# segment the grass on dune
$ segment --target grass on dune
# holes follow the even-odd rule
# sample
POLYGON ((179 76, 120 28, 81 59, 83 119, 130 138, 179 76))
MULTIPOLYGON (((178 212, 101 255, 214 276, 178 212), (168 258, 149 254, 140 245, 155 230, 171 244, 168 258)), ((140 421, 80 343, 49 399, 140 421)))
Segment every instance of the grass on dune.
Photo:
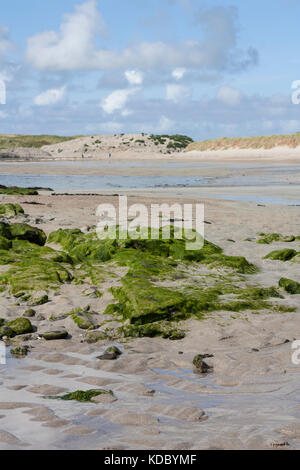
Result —
POLYGON ((294 134, 280 135, 245 137, 230 138, 226 137, 198 142, 191 143, 188 147, 188 151, 196 150, 200 151, 213 150, 240 149, 271 149, 278 146, 287 146, 291 148, 295 148, 300 145, 300 131, 294 134))
POLYGON ((4 149, 21 147, 30 148, 40 148, 46 145, 51 145, 79 138, 81 136, 64 137, 52 135, 30 135, 0 134, 0 149, 4 149))

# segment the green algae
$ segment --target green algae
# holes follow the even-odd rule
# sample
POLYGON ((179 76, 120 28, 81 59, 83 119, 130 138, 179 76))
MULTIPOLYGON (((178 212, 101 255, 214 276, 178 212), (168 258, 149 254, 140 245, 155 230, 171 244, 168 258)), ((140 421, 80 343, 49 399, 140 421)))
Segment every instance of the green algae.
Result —
POLYGON ((277 250, 273 251, 264 257, 264 259, 278 260, 283 261, 288 261, 295 257, 297 255, 297 251, 292 249, 285 249, 281 250, 277 250))
POLYGON ((61 285, 61 284, 71 282, 72 277, 69 271, 59 263, 55 262, 46 261, 38 258, 33 260, 27 259, 23 261, 18 261, 5 273, 0 276, 0 287, 9 287, 11 294, 12 294, 20 298, 27 295, 27 301, 30 297, 29 294, 37 290, 40 291, 46 291, 50 289, 55 289, 61 285))
POLYGON ((12 242, 6 238, 0 235, 0 251, 4 250, 5 251, 9 250, 12 246, 12 242))
POLYGON ((274 242, 284 242, 288 243, 292 242, 296 240, 296 237, 292 235, 286 236, 283 235, 278 233, 273 233, 267 234, 261 233, 259 234, 260 238, 257 241, 258 244, 271 244, 274 242))
POLYGON ((182 340, 185 336, 185 332, 181 329, 176 326, 174 326, 168 322, 161 321, 161 322, 150 323, 143 325, 126 325, 121 327, 117 330, 117 334, 125 338, 132 338, 151 337, 149 338, 157 337, 161 337, 165 339, 174 340, 182 340))
POLYGON ((286 278, 281 278, 279 282, 279 286, 284 289, 288 293, 293 295, 300 294, 300 283, 286 278))
POLYGON ((94 398, 100 395, 109 395, 113 396, 113 392, 101 389, 90 389, 92 390, 83 391, 79 390, 74 392, 59 396, 48 396, 43 398, 70 401, 76 401, 84 403, 84 402, 88 403, 88 402, 92 403, 94 398))
POLYGON ((14 187, 8 187, 1 185, 0 188, 0 194, 13 195, 28 195, 26 196, 33 195, 38 195, 38 191, 32 188, 26 188, 18 187, 12 186, 14 187))
POLYGON ((85 334, 85 341, 89 344, 94 344, 101 341, 104 341, 112 339, 110 335, 106 332, 100 331, 92 331, 85 334))
POLYGON ((11 224, 9 227, 10 234, 12 239, 25 240, 38 245, 41 246, 45 245, 47 238, 44 232, 40 229, 33 227, 30 226, 26 224, 11 224))
POLYGON ((18 347, 9 349, 12 356, 18 358, 22 358, 26 357, 29 351, 29 347, 27 346, 20 346, 18 347))
POLYGON ((77 312, 72 314, 71 317, 74 322, 79 328, 83 330, 94 329, 98 326, 96 324, 94 321, 92 314, 90 314, 86 312, 79 311, 77 312))
POLYGON ((15 204, 7 203, 5 204, 0 204, 0 215, 8 217, 15 217, 20 215, 24 215, 24 211, 22 207, 18 204, 15 204))
POLYGON ((25 318, 18 318, 14 320, 7 323, 7 327, 11 329, 15 335, 21 335, 34 332, 33 331, 33 327, 29 319, 25 318))

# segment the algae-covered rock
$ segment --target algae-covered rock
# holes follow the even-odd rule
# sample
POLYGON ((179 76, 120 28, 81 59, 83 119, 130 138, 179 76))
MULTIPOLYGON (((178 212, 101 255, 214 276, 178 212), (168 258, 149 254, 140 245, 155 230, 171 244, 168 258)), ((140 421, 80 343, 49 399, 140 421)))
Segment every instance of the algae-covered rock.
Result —
POLYGON ((213 357, 213 355, 207 355, 209 354, 201 355, 202 354, 195 356, 193 360, 193 364, 194 366, 197 371, 204 374, 209 372, 213 370, 213 367, 207 364, 204 360, 205 359, 213 357))
POLYGON ((13 204, 9 203, 7 204, 0 204, 0 214, 6 217, 15 217, 20 215, 24 215, 24 211, 22 207, 18 204, 13 204))
POLYGON ((0 190, 0 194, 13 195, 38 195, 38 191, 32 188, 23 188, 14 186, 10 187, 8 187, 1 185, 0 190))
POLYGON ((296 251, 292 249, 286 249, 282 250, 277 250, 273 251, 267 255, 266 255, 264 259, 278 260, 283 261, 288 261, 290 260, 297 255, 297 251, 296 251))
POLYGON ((11 224, 9 227, 10 234, 12 239, 25 240, 38 245, 41 246, 45 245, 47 238, 45 233, 40 229, 31 226, 26 224, 11 224))
POLYGON ((36 315, 36 311, 32 309, 29 309, 24 312, 23 316, 27 318, 31 318, 35 316, 36 315))
POLYGON ((29 347, 27 346, 18 346, 20 347, 12 348, 10 351, 10 352, 13 357, 20 358, 26 357, 29 351, 29 347))
POLYGON ((67 401, 89 402, 93 402, 93 398, 97 397, 100 395, 112 395, 113 397, 113 393, 114 392, 101 389, 94 389, 90 390, 84 391, 79 390, 74 392, 59 396, 57 396, 45 397, 45 398, 62 400, 67 401))
POLYGON ((49 298, 47 294, 37 295, 35 294, 31 296, 29 300, 28 305, 32 306, 36 306, 43 305, 49 302, 49 298))
POLYGON ((143 325, 127 325, 123 326, 118 329, 118 334, 126 338, 135 338, 148 337, 152 338, 157 337, 161 337, 165 339, 174 340, 182 340, 185 336, 185 332, 182 330, 165 321, 158 322, 150 323, 143 325))
POLYGON ((14 320, 7 323, 7 326, 13 331, 15 335, 21 335, 34 332, 33 327, 29 319, 25 318, 18 318, 14 320))
POLYGON ((0 286, 9 286, 12 294, 18 297, 23 297, 23 300, 30 300, 32 291, 43 291, 47 289, 53 289, 72 280, 72 276, 68 270, 60 264, 55 262, 45 261, 39 258, 27 259, 26 258, 22 261, 19 261, 13 264, 11 268, 5 273, 0 275, 0 286))
POLYGON ((15 333, 11 328, 4 324, 0 328, 0 339, 5 338, 3 337, 12 338, 17 335, 15 333))
POLYGON ((281 287, 287 292, 293 295, 300 294, 300 283, 297 282, 286 278, 281 278, 279 282, 279 286, 281 287))
POLYGON ((111 339, 111 338, 107 332, 101 331, 92 331, 85 334, 85 341, 90 344, 93 344, 101 341, 105 341, 111 339))
POLYGON ((276 233, 272 233, 270 234, 260 234, 261 239, 260 237, 259 240, 256 242, 259 244, 271 244, 274 242, 284 242, 289 243, 295 241, 296 237, 292 235, 286 236, 281 235, 283 234, 276 233))
POLYGON ((112 347, 108 347, 102 355, 97 358, 100 360, 115 360, 119 358, 122 354, 122 351, 118 348, 115 346, 110 346, 112 347))
POLYGON ((94 329, 98 327, 97 323, 94 320, 92 314, 90 314, 86 312, 76 312, 71 315, 71 317, 75 324, 81 329, 86 330, 90 329, 94 329))
POLYGON ((6 238, 0 235, 0 250, 9 250, 12 246, 12 242, 6 238))
POLYGON ((0 222, 0 236, 6 238, 6 239, 10 239, 11 237, 10 229, 8 228, 11 227, 7 224, 3 222, 0 222))
POLYGON ((61 340, 66 339, 68 336, 68 332, 65 330, 52 330, 54 331, 49 331, 44 333, 41 335, 44 339, 48 341, 61 340))

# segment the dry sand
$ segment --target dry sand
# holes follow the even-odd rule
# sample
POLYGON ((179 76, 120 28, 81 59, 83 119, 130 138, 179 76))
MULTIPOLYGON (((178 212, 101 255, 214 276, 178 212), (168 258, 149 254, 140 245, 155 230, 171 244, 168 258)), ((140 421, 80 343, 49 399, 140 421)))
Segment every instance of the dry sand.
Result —
MULTIPOLYGON (((241 314, 233 316, 227 312, 219 312, 202 321, 191 320, 183 324, 188 334, 181 342, 146 338, 119 343, 124 353, 117 361, 100 361, 96 359, 107 345, 104 341, 92 346, 82 342, 82 332, 69 319, 56 322, 55 327, 65 326, 72 335, 72 339, 53 342, 30 340, 26 343, 33 347, 29 356, 21 361, 9 359, 7 366, 0 366, 0 449, 13 449, 247 449, 300 448, 299 367, 291 363, 291 342, 299 337, 300 296, 285 295, 284 305, 297 306, 297 313, 275 314, 241 314), (116 399, 103 400, 96 404, 84 404, 51 400, 41 397, 64 391, 84 390, 101 386, 114 392, 116 399), (207 376, 193 374, 192 359, 198 353, 215 354, 211 362, 215 371, 207 376)), ((226 254, 245 256, 261 268, 261 272, 250 279, 266 287, 276 285, 282 276, 299 280, 299 265, 261 259, 272 249, 286 248, 286 244, 262 245, 243 241, 249 237, 255 237, 257 232, 278 232, 300 234, 299 208, 273 205, 258 208, 258 204, 171 196, 167 193, 157 194, 150 192, 136 194, 130 197, 130 203, 173 202, 205 202, 206 238, 223 247, 226 254)), ((54 196, 43 194, 38 197, 0 196, 0 203, 7 201, 21 203, 32 220, 42 217, 42 222, 37 225, 48 233, 59 227, 81 227, 96 224, 95 212, 98 204, 108 202, 117 204, 118 198, 109 195, 89 196, 54 196), (23 204, 38 201, 41 205, 23 204)), ((51 315, 59 315, 88 302, 80 287, 69 285, 63 287, 60 295, 51 297, 51 303, 35 308, 42 319, 33 321, 39 332, 49 329, 51 315)), ((24 308, 12 305, 12 300, 2 295, 0 299, 1 311, 8 317, 20 316, 24 308)), ((106 293, 103 298, 88 300, 92 308, 101 313, 110 300, 110 294, 106 293)), ((108 279, 100 289, 105 291, 116 281, 108 279)), ((293 242, 290 247, 299 248, 299 242, 293 242)))

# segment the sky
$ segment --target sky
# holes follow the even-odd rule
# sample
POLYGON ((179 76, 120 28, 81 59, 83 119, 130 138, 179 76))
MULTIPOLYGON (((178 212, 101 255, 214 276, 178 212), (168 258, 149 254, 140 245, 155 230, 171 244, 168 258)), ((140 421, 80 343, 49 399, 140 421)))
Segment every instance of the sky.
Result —
POLYGON ((299 36, 300 0, 148 0, 144 3, 140 0, 25 0, 10 0, 2 5, 0 21, 0 133, 78 135, 129 133, 184 134, 198 140, 214 138, 289 133, 300 131, 300 106, 292 102, 292 83, 300 79, 300 51, 299 36))

